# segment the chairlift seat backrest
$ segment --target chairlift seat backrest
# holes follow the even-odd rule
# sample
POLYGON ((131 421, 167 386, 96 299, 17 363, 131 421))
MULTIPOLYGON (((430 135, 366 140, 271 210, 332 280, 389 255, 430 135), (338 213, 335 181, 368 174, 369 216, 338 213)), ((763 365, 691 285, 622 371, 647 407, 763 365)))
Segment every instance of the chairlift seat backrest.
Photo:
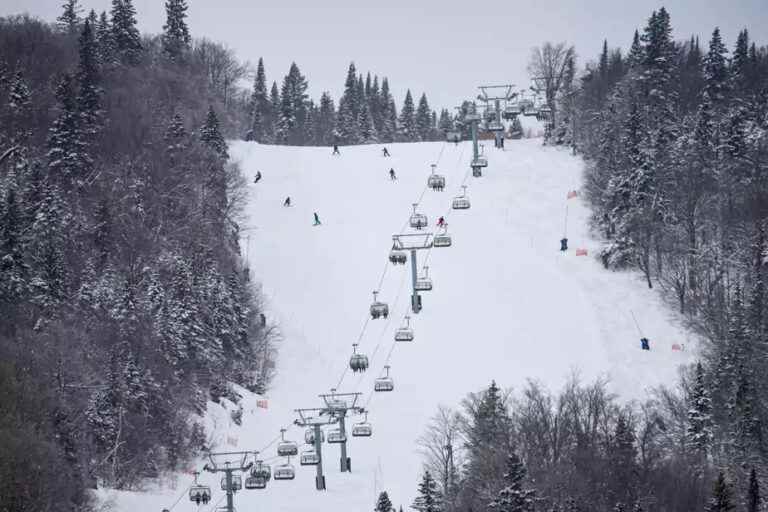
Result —
POLYGON ((262 489, 266 488, 266 484, 267 484, 266 480, 262 477, 255 476, 251 476, 245 479, 245 489, 262 489))
POLYGON ((273 476, 275 480, 293 480, 295 477, 295 470, 293 466, 289 464, 285 464, 276 467, 273 476))
POLYGON ((211 494, 211 490, 209 486, 195 485, 191 487, 190 486, 189 495, 191 501, 205 501, 206 499, 210 499, 211 494), (207 496, 207 498, 204 497, 207 496))
POLYGON ((370 423, 364 422, 353 425, 352 434, 353 437, 370 437, 372 434, 372 427, 370 423))
POLYGON ((422 278, 417 278, 414 288, 418 291, 431 291, 433 288, 433 284, 431 278, 422 278))
POLYGON ((433 247, 450 247, 452 244, 452 240, 450 235, 446 234, 436 234, 433 239, 433 247))
POLYGON ((295 456, 298 452, 298 447, 296 443, 291 441, 281 441, 277 447, 277 452, 279 456, 295 456))
POLYGON ((414 333, 412 329, 408 327, 401 327, 396 330, 394 338, 396 342, 397 341, 406 342, 413 341, 414 337, 414 333))
POLYGON ((319 464, 320 460, 318 454, 313 450, 308 450, 303 452, 302 453, 300 459, 300 465, 306 466, 311 465, 315 465, 319 464))
POLYGON ((337 444, 346 442, 346 435, 342 433, 340 429, 334 429, 329 431, 328 438, 328 443, 333 444, 337 444))
POLYGON ((426 214, 415 213, 410 216, 409 222, 411 227, 418 229, 422 228, 427 226, 428 220, 426 214))
POLYGON ((393 391, 394 387, 394 383, 392 377, 382 377, 376 379, 374 383, 374 391, 379 392, 388 392, 393 391))

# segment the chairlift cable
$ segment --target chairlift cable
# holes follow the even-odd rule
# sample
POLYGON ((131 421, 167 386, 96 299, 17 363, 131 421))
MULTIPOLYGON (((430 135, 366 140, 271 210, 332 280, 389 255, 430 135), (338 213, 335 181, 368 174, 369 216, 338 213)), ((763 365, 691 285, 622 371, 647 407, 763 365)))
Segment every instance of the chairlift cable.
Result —
POLYGON ((170 511, 180 502, 183 497, 187 495, 192 486, 190 485, 183 490, 181 494, 176 500, 167 510, 170 511))

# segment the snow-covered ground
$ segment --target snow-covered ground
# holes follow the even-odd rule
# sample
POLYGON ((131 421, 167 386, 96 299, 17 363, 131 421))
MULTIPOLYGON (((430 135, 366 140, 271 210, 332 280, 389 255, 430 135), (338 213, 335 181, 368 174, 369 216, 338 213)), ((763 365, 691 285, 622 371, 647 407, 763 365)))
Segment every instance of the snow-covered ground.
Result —
MULTIPOLYGON (((679 364, 690 361, 696 343, 637 274, 606 272, 595 258, 600 243, 589 236, 587 208, 580 198, 566 199, 569 190, 579 190, 582 164, 565 149, 542 147, 540 138, 507 142, 504 152, 486 147, 490 163, 482 178, 473 178, 468 167, 472 144, 449 145, 434 143, 388 145, 392 158, 382 158, 381 146, 341 147, 342 156, 332 156, 330 149, 267 146, 233 141, 229 152, 249 177, 261 170, 262 182, 251 185, 243 243, 254 279, 262 283, 269 315, 282 331, 277 372, 265 409, 256 406, 257 396, 245 395, 243 426, 233 425, 222 406, 211 404, 208 422, 221 450, 259 450, 276 465, 274 440, 281 426, 291 427, 295 408, 320 406, 318 395, 337 385, 341 392, 360 391, 374 429, 373 438, 349 438, 352 473, 339 473, 339 446, 324 444, 327 492, 314 491, 315 468, 296 465, 297 479, 287 482, 271 481, 265 491, 240 491, 235 498, 236 508, 241 511, 372 511, 378 491, 387 490, 395 504, 408 508, 415 493, 421 465, 415 442, 439 403, 455 406, 467 392, 481 389, 495 379, 502 387, 520 387, 531 377, 556 391, 574 368, 587 380, 608 375, 613 390, 625 399, 640 398, 649 387, 674 381, 679 364), (454 246, 420 254, 420 268, 426 256, 435 290, 423 293, 423 311, 411 319, 416 341, 393 346, 393 334, 409 308, 409 265, 394 267, 386 261, 394 234, 404 228, 413 203, 420 200, 419 211, 427 214, 432 227, 440 215, 446 215, 454 246), (361 376, 345 370, 353 347, 365 324, 360 349, 371 358, 371 369, 361 376), (367 321, 369 304, 381 279, 380 299, 390 304, 390 319, 367 321), (373 381, 388 360, 396 391, 373 394, 373 381), (443 193, 424 189, 432 162, 448 180, 443 193), (465 183, 473 207, 464 211, 451 211, 450 202, 465 183), (651 352, 641 351, 632 311, 651 344, 651 352), (559 252, 567 207, 570 252, 559 252), (389 181, 389 167, 396 169, 398 181, 389 181), (323 225, 313 226, 313 212, 317 212, 323 225), (685 344, 686 351, 672 351, 672 344, 685 344), (575 256, 576 249, 587 249, 588 256, 575 256), (293 207, 281 206, 290 195, 293 207)), ((173 511, 197 509, 182 495, 192 478, 181 474, 175 483, 144 493, 101 493, 120 511, 159 510, 173 506, 173 511)), ((200 510, 213 510, 223 495, 216 476, 205 474, 200 479, 214 487, 214 502, 200 510)), ((292 426, 285 437, 301 442, 304 431, 292 426)))

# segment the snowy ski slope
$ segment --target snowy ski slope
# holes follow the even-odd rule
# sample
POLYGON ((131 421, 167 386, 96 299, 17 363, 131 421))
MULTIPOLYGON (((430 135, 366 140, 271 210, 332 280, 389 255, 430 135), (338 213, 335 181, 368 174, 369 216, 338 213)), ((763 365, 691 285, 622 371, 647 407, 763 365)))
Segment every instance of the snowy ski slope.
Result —
MULTIPOLYGON (((279 348, 278 372, 264 409, 256 406, 257 397, 245 394, 243 427, 233 425, 223 407, 211 403, 208 424, 220 450, 264 450, 262 457, 276 465, 274 440, 281 426, 291 426, 294 408, 320 406, 318 395, 337 385, 341 392, 361 391, 374 429, 373 438, 349 438, 352 473, 340 474, 338 445, 322 446, 328 491, 314 491, 315 468, 298 466, 295 481, 270 482, 266 491, 240 491, 234 499, 238 511, 372 511, 378 491, 387 490, 395 504, 408 508, 415 494, 421 463, 415 442, 439 403, 455 406, 468 392, 481 389, 494 379, 502 386, 519 388, 531 377, 556 391, 574 369, 586 380, 608 375, 612 389, 625 399, 642 398, 646 389, 675 379, 678 365, 690 361, 695 343, 636 274, 606 272, 594 258, 600 243, 588 236, 588 210, 579 197, 567 200, 567 193, 580 187, 582 163, 566 150, 541 146, 541 139, 508 141, 504 152, 487 147, 489 165, 482 178, 473 178, 469 169, 471 142, 456 146, 437 143, 388 145, 392 158, 382 158, 381 145, 341 147, 342 156, 332 157, 330 149, 267 146, 232 141, 229 154, 240 162, 250 182, 257 170, 264 174, 260 184, 249 184, 248 220, 243 239, 254 280, 262 283, 270 319, 278 323, 284 338, 279 348), (419 211, 427 214, 432 228, 440 215, 446 215, 454 247, 432 250, 427 259, 435 290, 423 293, 423 311, 411 318, 416 340, 394 346, 393 334, 409 307, 410 265, 394 267, 387 260, 392 235, 404 228, 413 204, 421 198, 419 211), (372 365, 362 377, 346 370, 354 341, 359 340, 372 365), (380 299, 390 304, 390 319, 367 321, 370 301, 381 279, 380 299), (385 361, 391 363, 395 392, 372 394, 373 379, 381 374, 385 361), (424 190, 432 162, 447 179, 445 192, 424 190), (465 182, 473 206, 467 211, 450 211, 450 203, 465 182), (641 351, 631 310, 651 343, 651 352, 641 351), (569 253, 558 252, 567 204, 569 253), (399 180, 389 181, 389 167, 394 167, 399 180), (313 227, 313 212, 317 212, 323 225, 313 227), (673 343, 686 345, 684 352, 670 350, 673 343), (588 257, 574 256, 577 248, 587 249, 588 257), (286 196, 291 196, 292 208, 281 206, 286 196)), ((183 475, 148 493, 102 493, 120 511, 159 510, 173 506, 173 512, 198 508, 181 495, 192 480, 190 475, 183 475)), ((214 498, 207 511, 223 498, 216 476, 206 474, 200 480, 213 486, 214 498)), ((304 431, 292 426, 286 437, 301 443, 304 431)))

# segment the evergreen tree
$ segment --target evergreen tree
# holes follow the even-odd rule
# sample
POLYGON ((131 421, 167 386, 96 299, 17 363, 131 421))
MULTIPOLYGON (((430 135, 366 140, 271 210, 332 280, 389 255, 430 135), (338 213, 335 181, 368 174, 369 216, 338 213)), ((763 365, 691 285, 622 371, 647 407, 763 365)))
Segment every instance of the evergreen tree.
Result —
POLYGON ((98 49, 99 62, 103 65, 114 62, 115 56, 115 48, 112 30, 106 11, 102 11, 95 29, 95 37, 98 49))
POLYGON ((277 138, 277 129, 278 117, 281 105, 281 100, 279 90, 276 82, 274 80, 270 91, 269 112, 269 122, 264 134, 265 142, 276 142, 277 138))
POLYGON ((187 17, 186 12, 188 8, 186 0, 166 0, 165 4, 166 14, 166 20, 161 38, 163 52, 170 60, 177 60, 183 57, 184 53, 190 49, 191 38, 185 18, 187 17))
POLYGON ((711 402, 704 378, 704 372, 702 364, 699 362, 696 366, 693 385, 689 399, 688 422, 686 439, 688 444, 699 456, 702 460, 706 460, 708 455, 712 438, 712 427, 711 402))
POLYGON ((45 190, 43 201, 37 210, 35 218, 30 229, 31 247, 31 269, 34 276, 30 283, 33 302, 40 306, 44 315, 50 315, 66 297, 66 270, 64 254, 67 235, 67 217, 64 204, 58 189, 54 186, 48 186, 45 190))
MULTIPOLYGON (((21 212, 14 187, 9 187, 5 193, 4 202, 0 211, 0 301, 4 310, 10 311, 15 308, 28 289, 29 268, 24 260, 24 248, 22 244, 22 232, 24 228, 21 212)), ((5 319, 0 319, 0 325, 4 324, 5 319)))
POLYGON ((350 63, 347 74, 344 91, 339 103, 339 107, 338 114, 336 118, 336 129, 340 142, 348 144, 354 144, 359 143, 361 139, 359 122, 358 117, 360 109, 356 77, 356 69, 354 63, 350 63))
POLYGON ((488 505, 490 509, 502 512, 531 512, 534 510, 535 498, 535 490, 523 489, 523 481, 526 475, 526 469, 519 456, 513 452, 507 457, 506 466, 506 471, 503 476, 505 486, 499 491, 497 497, 492 500, 488 505))
POLYGON ((8 131, 10 135, 12 145, 18 145, 25 144, 32 134, 30 121, 32 112, 32 98, 30 89, 20 69, 15 74, 11 80, 8 91, 7 102, 9 116, 6 120, 8 131))
POLYGON ((418 495, 410 507, 420 512, 442 512, 442 500, 437 487, 437 483, 432 477, 429 471, 425 470, 420 484, 418 488, 418 495))
POLYGON ((704 59, 704 72, 705 86, 704 91, 710 100, 716 103, 721 102, 725 95, 728 77, 727 60, 726 55, 728 51, 722 41, 719 28, 715 28, 712 35, 709 45, 709 50, 704 59))
POLYGON ((747 29, 744 29, 739 32, 731 63, 731 74, 734 86, 742 89, 748 85, 750 79, 749 46, 749 37, 747 29))
POLYGON ((438 128, 442 136, 444 137, 446 133, 454 130, 454 123, 448 110, 446 109, 442 109, 440 115, 438 123, 438 128))
POLYGON ((280 96, 280 108, 278 121, 277 134, 278 141, 285 144, 301 145, 304 141, 308 111, 308 98, 306 92, 308 85, 305 77, 301 74, 297 65, 292 63, 288 74, 284 79, 280 96))
POLYGON ((253 140, 259 142, 265 142, 265 136, 269 130, 268 124, 269 114, 269 99, 267 91, 267 84, 263 59, 259 58, 253 89, 250 102, 251 114, 251 125, 249 138, 246 140, 253 140))
POLYGON ((79 41, 79 50, 80 58, 77 78, 79 86, 79 93, 77 97, 77 108, 79 116, 79 127, 82 134, 87 137, 92 137, 96 132, 101 114, 101 90, 99 86, 99 77, 97 47, 90 21, 86 19, 79 41))
POLYGON ((399 130, 400 140, 407 142, 417 141, 419 136, 416 125, 415 112, 413 100, 410 90, 407 90, 406 96, 404 102, 400 115, 399 122, 399 130))
POLYGON ((397 114, 394 100, 390 93, 388 80, 385 76, 382 83, 380 103, 381 105, 381 128, 379 132, 381 142, 394 142, 397 132, 397 114))
POLYGON ((166 147, 167 151, 173 154, 183 151, 186 147, 186 140, 188 135, 185 128, 183 119, 180 113, 175 112, 170 122, 166 128, 164 139, 167 145, 166 147))
POLYGON ((432 130, 432 120, 431 113, 425 93, 423 93, 419 101, 418 107, 416 111, 414 120, 415 122, 416 133, 419 140, 425 141, 430 139, 430 135, 432 130))
POLYGON ((613 497, 627 509, 635 501, 637 492, 637 482, 640 471, 637 461, 637 451, 635 445, 635 436, 634 429, 625 415, 621 414, 618 419, 610 449, 610 466, 613 497))
POLYGON ((82 21, 80 17, 81 9, 78 4, 78 0, 65 0, 65 2, 62 6, 63 12, 57 19, 58 26, 65 32, 71 34, 75 34, 78 30, 79 26, 82 21))
POLYGON ((79 122, 71 75, 64 74, 56 89, 56 97, 59 103, 60 113, 49 131, 48 143, 49 149, 47 155, 50 175, 55 179, 66 186, 73 180, 79 181, 89 168, 91 164, 91 160, 86 150, 88 145, 83 141, 79 127, 79 122))
POLYGON ((321 96, 319 110, 315 124, 318 135, 317 143, 321 145, 330 145, 334 143, 335 137, 336 116, 335 107, 332 98, 328 92, 324 92, 321 96))
POLYGON ((746 504, 746 512, 760 512, 762 502, 756 470, 753 467, 750 471, 746 504))
POLYGON ((112 0, 111 21, 112 41, 114 45, 114 50, 119 61, 125 64, 134 65, 140 61, 143 50, 140 35, 136 25, 136 13, 131 0, 112 0))
POLYGON ((627 62, 630 68, 637 68, 644 60, 644 52, 643 48, 641 44, 639 31, 635 30, 632 43, 630 49, 627 59, 627 62))
POLYGON ((394 512, 394 508, 389 497, 387 492, 383 490, 379 495, 375 509, 375 512, 394 512))
POLYGON ((361 142, 368 144, 369 143, 374 143, 378 142, 376 131, 373 123, 373 119, 368 106, 366 104, 361 108, 359 120, 361 142))
POLYGON ((200 140, 212 149, 218 155, 225 160, 229 159, 227 148, 227 144, 219 130, 219 123, 218 118, 212 106, 209 107, 204 125, 200 128, 200 140))
POLYGON ((731 487, 725 479, 724 472, 720 471, 714 485, 712 497, 709 503, 708 512, 730 512, 736 508, 732 501, 732 494, 731 487))

